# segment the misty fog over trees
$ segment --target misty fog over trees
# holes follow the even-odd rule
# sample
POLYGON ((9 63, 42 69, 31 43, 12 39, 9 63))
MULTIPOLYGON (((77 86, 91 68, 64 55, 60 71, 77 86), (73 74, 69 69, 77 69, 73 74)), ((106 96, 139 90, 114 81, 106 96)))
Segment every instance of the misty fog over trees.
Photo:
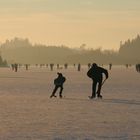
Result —
POLYGON ((131 40, 129 38, 127 41, 123 42, 120 43, 120 47, 118 51, 106 50, 102 51, 99 47, 99 49, 86 49, 83 47, 77 49, 77 48, 73 49, 62 45, 63 46, 49 46, 38 44, 32 45, 28 39, 25 39, 15 38, 12 40, 7 40, 3 43, 0 46, 0 51, 3 58, 7 60, 8 63, 12 63, 31 64, 42 64, 53 63, 58 64, 56 63, 62 64, 67 63, 71 64, 78 63, 84 64, 91 63, 95 62, 101 64, 107 64, 111 63, 116 64, 135 64, 140 63, 140 54, 139 56, 140 50, 140 37, 138 34, 136 38, 131 40))

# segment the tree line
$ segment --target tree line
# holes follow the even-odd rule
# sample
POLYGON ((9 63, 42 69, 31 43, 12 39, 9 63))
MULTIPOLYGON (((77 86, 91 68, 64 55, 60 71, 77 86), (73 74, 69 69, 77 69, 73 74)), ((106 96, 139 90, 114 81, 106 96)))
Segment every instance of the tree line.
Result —
POLYGON ((100 48, 96 49, 87 49, 83 48, 83 47, 78 49, 70 48, 66 46, 63 45, 59 46, 48 46, 40 44, 31 44, 29 40, 27 39, 15 38, 11 40, 7 40, 3 43, 0 46, 0 50, 3 58, 7 60, 10 64, 14 63, 31 64, 44 64, 53 63, 58 64, 56 63, 63 64, 67 63, 72 64, 77 63, 86 64, 94 62, 101 64, 107 64, 111 63, 116 64, 135 64, 140 63, 140 54, 139 56, 140 48, 140 37, 138 34, 137 37, 131 40, 129 39, 123 43, 123 42, 120 43, 120 47, 118 51, 106 50, 101 50, 100 48))

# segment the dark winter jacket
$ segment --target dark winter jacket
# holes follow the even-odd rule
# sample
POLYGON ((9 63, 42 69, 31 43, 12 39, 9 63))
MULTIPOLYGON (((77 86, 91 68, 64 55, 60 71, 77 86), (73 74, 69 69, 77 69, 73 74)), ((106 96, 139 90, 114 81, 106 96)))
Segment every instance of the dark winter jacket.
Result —
POLYGON ((105 69, 101 67, 97 66, 92 66, 87 73, 87 76, 91 78, 95 81, 102 81, 103 77, 103 73, 104 73, 107 80, 108 76, 108 71, 105 69))
POLYGON ((54 80, 54 84, 58 86, 62 86, 66 80, 66 78, 61 74, 59 74, 57 78, 54 80))

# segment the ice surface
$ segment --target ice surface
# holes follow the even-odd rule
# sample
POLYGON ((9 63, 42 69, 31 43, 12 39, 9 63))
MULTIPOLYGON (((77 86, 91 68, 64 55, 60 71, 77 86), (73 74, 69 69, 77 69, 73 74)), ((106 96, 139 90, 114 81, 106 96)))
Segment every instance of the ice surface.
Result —
POLYGON ((110 72, 109 70, 109 78, 104 85, 102 89, 103 100, 89 100, 88 97, 91 93, 91 80, 86 75, 87 67, 82 68, 81 73, 72 67, 66 70, 59 70, 59 72, 62 72, 67 79, 64 86, 63 99, 55 98, 50 99, 49 97, 54 87, 53 82, 54 79, 57 75, 57 70, 51 71, 46 68, 39 68, 31 67, 27 72, 23 67, 16 73, 8 68, 1 68, 0 71, 0 140, 139 140, 140 138, 140 74, 136 72, 134 67, 126 69, 124 66, 114 66, 110 72))

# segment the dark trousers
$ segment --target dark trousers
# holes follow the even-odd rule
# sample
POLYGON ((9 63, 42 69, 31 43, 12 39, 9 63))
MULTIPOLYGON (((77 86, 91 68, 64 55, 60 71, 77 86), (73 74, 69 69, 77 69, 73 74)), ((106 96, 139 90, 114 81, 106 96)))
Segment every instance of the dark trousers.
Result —
POLYGON ((53 97, 58 89, 59 87, 60 89, 59 96, 62 96, 63 86, 61 85, 56 85, 52 93, 52 95, 53 97))
POLYGON ((92 84, 92 97, 96 97, 96 95, 97 93, 97 96, 100 96, 102 84, 102 80, 100 81, 96 81, 94 80, 92 84), (96 88, 98 84, 98 88, 96 93, 96 91, 96 88))

